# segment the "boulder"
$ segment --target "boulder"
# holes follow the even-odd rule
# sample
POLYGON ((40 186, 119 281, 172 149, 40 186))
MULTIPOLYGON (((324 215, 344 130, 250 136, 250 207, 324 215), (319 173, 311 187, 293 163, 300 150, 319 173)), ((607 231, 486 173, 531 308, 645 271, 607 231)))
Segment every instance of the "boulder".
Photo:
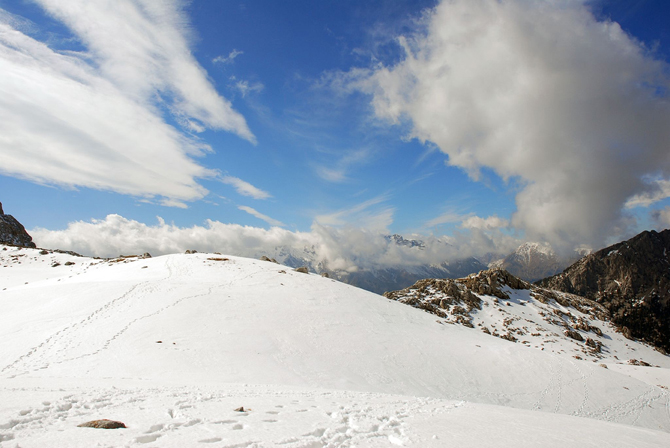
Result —
POLYGON ((77 425, 79 427, 87 427, 99 429, 113 429, 126 428, 125 424, 119 421, 115 421, 107 419, 101 419, 99 420, 95 420, 87 422, 77 425))

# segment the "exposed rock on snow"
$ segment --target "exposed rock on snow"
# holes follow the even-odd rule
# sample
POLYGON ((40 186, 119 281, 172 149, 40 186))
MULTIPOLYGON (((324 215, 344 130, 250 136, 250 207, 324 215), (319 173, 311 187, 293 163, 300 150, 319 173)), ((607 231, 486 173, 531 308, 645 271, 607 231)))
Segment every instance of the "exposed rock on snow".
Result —
POLYGON ((483 333, 543 350, 547 349, 556 352, 566 352, 595 361, 606 359, 615 362, 632 356, 643 346, 648 353, 653 349, 643 344, 633 346, 626 336, 612 323, 609 311, 601 304, 577 295, 551 290, 527 283, 500 269, 493 269, 480 272, 461 279, 428 279, 417 282, 414 286, 398 291, 386 293, 385 297, 429 312, 441 318, 440 322, 462 325, 471 328, 479 328, 483 333))
POLYGON ((126 428, 126 425, 122 422, 105 419, 101 419, 99 420, 95 420, 87 422, 77 425, 79 427, 87 427, 99 429, 115 429, 126 428))
POLYGON ((34 248, 37 246, 32 241, 32 237, 27 232, 21 223, 15 219, 12 215, 4 214, 1 202, 0 205, 0 243, 18 246, 34 248))
POLYGON ((596 301, 608 309, 612 320, 628 338, 640 338, 670 353, 670 230, 665 230, 659 233, 652 231, 646 231, 629 240, 605 248, 589 255, 570 266, 562 273, 538 282, 541 286, 580 295, 596 301))

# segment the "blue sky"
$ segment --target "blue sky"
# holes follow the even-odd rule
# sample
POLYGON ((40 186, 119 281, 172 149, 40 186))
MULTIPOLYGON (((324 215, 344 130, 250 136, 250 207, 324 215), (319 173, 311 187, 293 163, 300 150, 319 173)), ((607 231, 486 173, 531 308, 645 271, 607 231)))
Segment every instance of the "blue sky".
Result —
POLYGON ((272 226, 284 229, 284 240, 322 226, 341 236, 341 229, 445 237, 465 255, 506 250, 525 240, 548 241, 557 247, 599 246, 645 229, 670 227, 668 66, 670 5, 660 0, 582 2, 578 0, 439 1, 193 1, 188 3, 127 0, 90 6, 79 0, 0 1, 0 60, 5 68, 0 83, 0 115, 5 123, 0 140, 0 197, 5 209, 50 244, 103 254, 114 244, 71 247, 73 238, 102 239, 95 227, 112 214, 125 218, 117 233, 134 235, 129 227, 143 225, 148 233, 157 233, 158 217, 180 229, 207 226, 207 220, 262 229, 266 238, 272 226), (86 233, 71 226, 77 221, 92 224, 86 233))

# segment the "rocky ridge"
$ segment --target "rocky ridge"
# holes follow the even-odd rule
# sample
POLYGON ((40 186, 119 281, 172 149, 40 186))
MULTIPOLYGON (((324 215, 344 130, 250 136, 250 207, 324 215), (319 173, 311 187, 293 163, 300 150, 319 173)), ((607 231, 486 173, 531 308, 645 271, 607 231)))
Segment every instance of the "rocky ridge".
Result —
POLYGON ((1 202, 0 204, 0 243, 16 246, 35 248, 36 246, 31 237, 24 228, 12 215, 4 214, 1 202))
POLYGON ((620 363, 627 359, 629 363, 639 365, 645 361, 637 359, 639 346, 651 347, 629 340, 626 333, 613 323, 608 309, 598 302, 573 294, 541 287, 522 280, 502 269, 490 269, 458 279, 424 279, 405 289, 384 293, 385 297, 426 311, 437 316, 439 322, 445 324, 455 324, 479 330, 487 334, 538 349, 572 354, 576 359, 607 360, 620 363))
POLYGON ((661 232, 645 231, 629 240, 610 246, 589 255, 570 266, 561 273, 537 282, 541 286, 583 296, 600 304, 610 312, 612 322, 621 327, 623 332, 631 337, 642 339, 666 351, 670 351, 670 229, 661 232))

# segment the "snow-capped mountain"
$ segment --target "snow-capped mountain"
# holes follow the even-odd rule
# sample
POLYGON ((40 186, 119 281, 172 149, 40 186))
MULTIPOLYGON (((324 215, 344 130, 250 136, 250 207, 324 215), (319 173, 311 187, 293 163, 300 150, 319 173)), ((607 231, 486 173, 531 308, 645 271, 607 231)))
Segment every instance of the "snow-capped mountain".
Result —
MULTIPOLYGON (((358 267, 354 270, 350 269, 333 269, 327 261, 319 260, 316 249, 308 246, 298 249, 281 246, 256 254, 256 258, 267 257, 275 260, 282 264, 295 268, 300 267, 307 267, 309 271, 319 274, 327 274, 331 278, 379 294, 389 291, 404 288, 423 278, 458 278, 486 268, 478 259, 471 257, 452 261, 432 264, 400 265, 368 267, 358 267)), ((426 243, 420 240, 408 239, 396 234, 384 236, 384 240, 391 244, 419 251, 426 249, 426 243)))
POLYGON ((628 240, 600 250, 581 259, 556 276, 537 282, 543 286, 580 295, 597 301, 611 313, 613 321, 633 337, 642 338, 665 350, 670 352, 670 229, 660 232, 646 231, 628 240))
POLYGON ((489 312, 517 320, 499 326, 493 316, 471 321, 473 329, 377 295, 321 276, 301 273, 276 263, 216 254, 182 254, 148 258, 129 256, 112 259, 95 259, 52 251, 8 246, 0 251, 0 445, 28 447, 148 446, 177 447, 205 443, 224 447, 447 446, 544 446, 587 445, 664 447, 670 443, 670 418, 667 412, 670 381, 668 358, 635 341, 623 341, 597 318, 598 306, 561 305, 562 295, 544 311, 531 300, 534 291, 494 279, 477 281, 479 291, 467 296, 473 312, 480 300, 482 317, 489 312), (602 357, 591 363, 591 356, 570 347, 553 328, 564 328, 541 318, 550 314, 555 319, 571 323, 573 329, 601 343, 602 357), (128 428, 107 431, 76 427, 83 422, 104 418, 122 421, 128 428), (518 342, 485 334, 484 323, 491 333, 512 334, 518 342), (542 336, 522 335, 511 329, 525 326, 542 336), (634 351, 638 366, 626 362, 634 351), (510 297, 494 299, 495 290, 510 297), (661 367, 642 367, 641 361, 661 367))
POLYGON ((577 251, 571 256, 566 258, 558 257, 549 243, 526 242, 521 245, 512 253, 501 259, 496 260, 489 263, 488 267, 496 269, 503 269, 520 278, 532 282, 538 280, 557 274, 572 263, 586 254, 584 251, 577 251))

